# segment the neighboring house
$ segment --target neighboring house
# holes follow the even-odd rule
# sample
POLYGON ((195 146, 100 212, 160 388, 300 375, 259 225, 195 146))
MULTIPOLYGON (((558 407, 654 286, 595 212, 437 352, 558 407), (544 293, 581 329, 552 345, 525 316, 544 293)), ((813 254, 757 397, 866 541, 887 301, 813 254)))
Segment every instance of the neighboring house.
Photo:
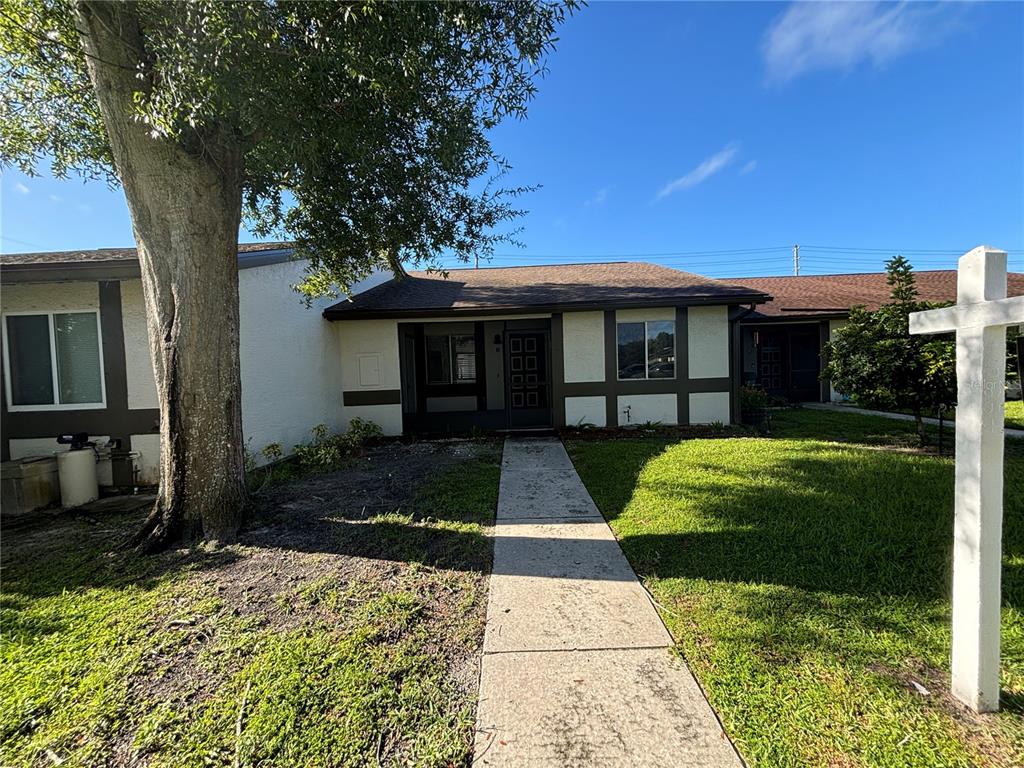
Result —
MULTIPOLYGON (((853 274, 736 278, 731 281, 771 295, 772 300, 759 306, 742 319, 742 382, 794 402, 839 400, 840 396, 830 386, 829 382, 819 380, 824 358, 824 345, 845 322, 851 307, 864 306, 874 311, 891 299, 886 272, 853 274)), ((915 280, 920 299, 932 302, 955 302, 957 274, 955 270, 915 271, 915 280)), ((1024 273, 1008 273, 1008 296, 1024 295, 1024 273)))
MULTIPOLYGON (((114 438, 134 453, 139 484, 158 481, 159 415, 137 257, 134 249, 105 249, 92 251, 3 255, 0 259, 3 358, 2 449, 4 461, 57 451, 56 435, 66 432, 87 432, 99 443, 114 438)), ((336 332, 319 316, 324 303, 308 310, 291 286, 301 280, 305 262, 291 260, 291 249, 272 243, 239 245, 240 346, 243 432, 249 449, 256 453, 268 443, 279 442, 287 449, 309 438, 309 430, 318 423, 341 426, 343 415, 337 384, 341 374, 336 332)), ((101 484, 112 482, 110 461, 99 462, 101 484)), ((353 290, 375 285, 388 276, 379 274, 353 290)))
POLYGON ((758 290, 646 263, 612 263, 450 270, 446 276, 414 271, 326 309, 323 316, 339 327, 342 358, 342 388, 346 414, 372 419, 388 433, 482 429, 541 429, 586 423, 602 427, 657 422, 670 425, 738 421, 739 318, 746 306, 767 301, 769 296, 758 290))

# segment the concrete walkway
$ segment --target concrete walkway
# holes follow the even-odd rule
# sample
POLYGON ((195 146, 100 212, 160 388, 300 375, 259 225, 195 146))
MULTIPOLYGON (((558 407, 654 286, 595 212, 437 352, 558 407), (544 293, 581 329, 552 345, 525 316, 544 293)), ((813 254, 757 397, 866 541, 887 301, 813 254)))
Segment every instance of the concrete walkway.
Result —
MULTIPOLYGON (((870 416, 875 416, 904 421, 914 421, 914 416, 907 414, 897 413, 866 409, 854 406, 829 403, 804 403, 803 407, 811 409, 844 413, 851 413, 870 416)), ((1005 436, 1019 439, 1024 438, 1024 430, 1012 428, 1005 428, 1005 436)), ((926 424, 938 426, 940 421, 936 418, 925 417, 921 420, 926 424)), ((944 425, 952 430, 955 426, 955 421, 947 419, 944 425)))
POLYGON ((504 449, 481 674, 474 766, 550 766, 554 767, 609 766, 743 766, 687 666, 669 652, 672 639, 557 439, 509 439, 504 449))

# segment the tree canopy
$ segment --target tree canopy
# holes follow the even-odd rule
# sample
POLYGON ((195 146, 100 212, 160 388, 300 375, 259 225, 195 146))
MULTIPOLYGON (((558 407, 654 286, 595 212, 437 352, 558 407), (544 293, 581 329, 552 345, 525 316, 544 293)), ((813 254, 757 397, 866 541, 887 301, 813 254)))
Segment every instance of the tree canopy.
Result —
POLYGON ((851 308, 847 325, 836 331, 833 340, 826 345, 827 364, 821 375, 830 381, 836 391, 869 408, 908 410, 917 417, 922 438, 924 434, 920 419, 923 414, 935 412, 939 406, 953 406, 956 399, 955 343, 947 337, 911 336, 909 332, 909 313, 942 305, 919 300, 911 265, 903 256, 896 256, 886 264, 887 282, 890 287, 890 302, 873 312, 861 307, 851 308))
MULTIPOLYGON (((346 286, 376 267, 396 267, 403 261, 431 264, 442 250, 464 258, 487 251, 500 236, 492 228, 514 214, 514 190, 496 189, 493 184, 470 186, 474 179, 499 176, 506 165, 490 144, 487 132, 505 117, 523 117, 560 23, 576 2, 286 2, 174 2, 143 0, 133 4, 141 48, 133 73, 137 81, 133 118, 146 126, 155 139, 171 140, 197 155, 226 142, 238 145, 242 154, 244 214, 257 234, 286 236, 312 264, 304 289, 311 294, 328 292, 333 281, 346 286)), ((46 0, 13 0, 0 8, 0 55, 5 91, 0 111, 0 162, 33 174, 46 161, 57 176, 77 174, 118 184, 119 174, 87 68, 78 3, 46 0)))

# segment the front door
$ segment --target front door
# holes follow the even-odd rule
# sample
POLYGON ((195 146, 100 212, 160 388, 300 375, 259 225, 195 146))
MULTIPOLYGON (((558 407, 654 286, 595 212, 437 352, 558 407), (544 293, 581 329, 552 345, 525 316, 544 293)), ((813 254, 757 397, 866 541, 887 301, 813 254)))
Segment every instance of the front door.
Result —
POLYGON ((820 397, 820 385, 819 381, 820 363, 819 338, 817 330, 812 331, 795 331, 790 334, 789 343, 789 366, 790 370, 789 399, 794 402, 817 401, 820 397))
POLYGON ((507 335, 507 367, 508 396, 507 401, 510 428, 545 427, 553 425, 550 401, 549 364, 547 352, 547 333, 537 331, 510 331, 507 335))

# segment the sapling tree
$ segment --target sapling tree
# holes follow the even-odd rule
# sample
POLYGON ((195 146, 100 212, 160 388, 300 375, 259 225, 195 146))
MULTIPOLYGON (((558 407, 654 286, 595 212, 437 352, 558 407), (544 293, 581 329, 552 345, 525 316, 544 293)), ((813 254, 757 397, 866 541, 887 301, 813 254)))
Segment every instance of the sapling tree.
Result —
POLYGON ((523 117, 560 23, 575 4, 569 2, 220 2, 9 0, 0 7, 0 56, 4 92, 0 112, 0 162, 32 174, 48 162, 51 173, 106 180, 124 189, 137 243, 161 416, 161 483, 158 501, 137 541, 143 549, 157 549, 179 539, 234 539, 243 519, 245 496, 240 400, 237 239, 243 215, 259 235, 279 233, 294 241, 297 255, 310 260, 302 291, 314 297, 351 284, 378 267, 401 271, 403 262, 431 264, 441 250, 463 258, 488 250, 499 236, 494 227, 515 214, 508 195, 476 181, 503 168, 487 133, 505 117, 523 117))
POLYGON ((909 313, 941 305, 919 300, 911 265, 903 256, 897 256, 886 263, 887 281, 891 291, 889 302, 873 312, 861 307, 851 308, 847 325, 836 331, 834 339, 826 345, 827 364, 820 376, 830 381, 836 391, 869 408, 906 410, 914 415, 922 444, 927 440, 922 416, 955 403, 956 387, 955 345, 951 339, 909 335, 909 313))

